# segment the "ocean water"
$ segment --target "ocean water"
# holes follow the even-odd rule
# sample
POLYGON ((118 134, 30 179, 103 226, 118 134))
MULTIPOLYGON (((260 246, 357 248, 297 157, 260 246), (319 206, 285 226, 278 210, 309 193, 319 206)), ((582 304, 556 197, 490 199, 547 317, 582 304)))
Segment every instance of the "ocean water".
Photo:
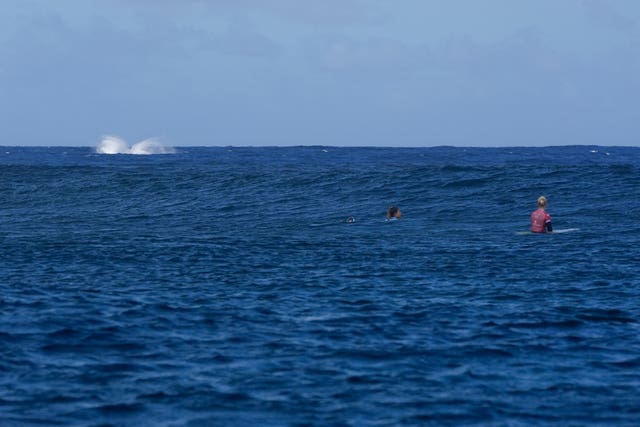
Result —
POLYGON ((306 147, 278 148, 181 148, 164 155, 97 154, 95 148, 0 148, 0 426, 412 426, 640 426, 640 148, 571 146, 548 148, 425 148, 417 149, 306 147), (573 231, 546 235, 519 234, 529 228, 529 216, 540 194, 547 196, 555 230, 573 231), (385 222, 385 210, 395 204, 403 210, 401 221, 385 222))

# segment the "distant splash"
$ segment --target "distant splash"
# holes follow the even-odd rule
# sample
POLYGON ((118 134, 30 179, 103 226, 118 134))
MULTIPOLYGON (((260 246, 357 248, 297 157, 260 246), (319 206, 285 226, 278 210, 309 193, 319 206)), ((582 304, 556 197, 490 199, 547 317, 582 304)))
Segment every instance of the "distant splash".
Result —
POLYGON ((155 138, 150 138, 134 144, 130 148, 126 141, 119 137, 106 134, 96 148, 96 152, 99 154, 123 154, 142 155, 165 154, 173 154, 177 151, 172 147, 166 146, 161 143, 155 138))

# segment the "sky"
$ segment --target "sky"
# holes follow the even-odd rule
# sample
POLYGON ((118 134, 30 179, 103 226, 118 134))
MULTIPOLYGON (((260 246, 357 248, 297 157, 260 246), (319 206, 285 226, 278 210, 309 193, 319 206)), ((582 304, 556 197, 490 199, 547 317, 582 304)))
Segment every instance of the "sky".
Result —
POLYGON ((57 0, 1 0, 0 5, 0 146, 94 146, 106 135, 117 135, 131 142, 155 137, 172 146, 279 146, 304 145, 355 146, 467 146, 640 145, 640 1, 632 0, 57 0))

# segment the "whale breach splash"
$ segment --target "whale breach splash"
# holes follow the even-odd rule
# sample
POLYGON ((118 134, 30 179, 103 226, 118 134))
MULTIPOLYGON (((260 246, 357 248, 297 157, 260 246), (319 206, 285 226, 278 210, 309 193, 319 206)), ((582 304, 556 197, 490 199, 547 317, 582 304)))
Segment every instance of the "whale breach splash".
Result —
POLYGON ((129 146, 126 141, 119 137, 106 134, 96 148, 96 153, 101 154, 126 154, 141 155, 164 154, 173 154, 177 151, 173 147, 165 146, 157 140, 153 138, 150 138, 129 146))

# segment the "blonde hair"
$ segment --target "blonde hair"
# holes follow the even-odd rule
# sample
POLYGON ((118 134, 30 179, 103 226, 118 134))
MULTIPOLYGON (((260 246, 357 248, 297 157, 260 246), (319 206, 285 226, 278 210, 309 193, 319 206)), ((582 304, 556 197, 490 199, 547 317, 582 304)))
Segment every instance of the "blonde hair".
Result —
POLYGON ((537 205, 539 208, 543 208, 547 206, 547 200, 545 196, 540 196, 537 200, 537 205))

